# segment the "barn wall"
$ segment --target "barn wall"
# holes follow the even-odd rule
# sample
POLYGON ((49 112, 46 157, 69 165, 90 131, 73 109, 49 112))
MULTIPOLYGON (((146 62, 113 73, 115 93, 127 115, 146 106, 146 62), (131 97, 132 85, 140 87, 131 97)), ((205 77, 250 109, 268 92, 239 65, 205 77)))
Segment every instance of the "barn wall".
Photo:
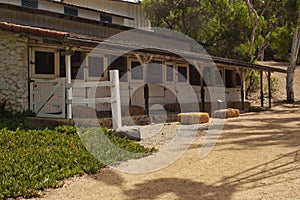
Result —
POLYGON ((22 112, 28 110, 28 53, 28 38, 20 35, 16 34, 0 31, 0 69, 1 73, 0 80, 0 103, 5 105, 5 109, 9 111, 16 112, 22 112))
POLYGON ((79 0, 64 0, 64 2, 81 6, 94 9, 101 11, 115 14, 128 17, 135 19, 133 20, 125 19, 125 26, 129 26, 135 28, 151 27, 150 26, 150 22, 147 18, 146 20, 146 15, 139 4, 124 2, 113 1, 107 0, 85 0, 87 1, 79 0))

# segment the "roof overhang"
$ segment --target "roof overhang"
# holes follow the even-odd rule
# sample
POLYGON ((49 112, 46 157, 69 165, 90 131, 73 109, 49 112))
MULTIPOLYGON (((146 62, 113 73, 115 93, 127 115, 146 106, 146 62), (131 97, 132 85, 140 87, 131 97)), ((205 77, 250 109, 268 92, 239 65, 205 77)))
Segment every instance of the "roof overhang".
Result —
POLYGON ((159 49, 159 48, 143 46, 142 44, 136 44, 123 42, 121 43, 114 42, 97 37, 79 34, 64 32, 48 29, 20 25, 3 22, 0 22, 0 29, 5 31, 39 37, 45 39, 52 39, 57 40, 62 42, 66 45, 81 46, 94 48, 98 45, 101 45, 101 48, 121 53, 125 53, 130 52, 139 53, 154 54, 172 57, 178 58, 182 57, 193 60, 196 62, 200 61, 209 62, 214 61, 215 63, 237 68, 251 69, 259 71, 276 72, 283 73, 287 73, 287 70, 272 67, 245 62, 231 59, 212 56, 206 55, 200 53, 188 51, 181 51, 177 49, 159 49))

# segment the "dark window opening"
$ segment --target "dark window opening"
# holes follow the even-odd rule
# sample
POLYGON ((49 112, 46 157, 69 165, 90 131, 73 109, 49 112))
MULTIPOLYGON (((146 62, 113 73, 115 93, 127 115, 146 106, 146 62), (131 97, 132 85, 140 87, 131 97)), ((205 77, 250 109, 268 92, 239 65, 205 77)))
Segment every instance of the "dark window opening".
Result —
MULTIPOLYGON (((84 52, 82 52, 76 51, 71 57, 71 79, 78 79, 83 80, 84 78, 84 68, 83 64, 84 58, 84 52)), ((60 56, 60 77, 66 77, 66 69, 65 60, 65 56, 60 56)))
POLYGON ((228 69, 225 69, 225 74, 226 84, 226 88, 231 88, 235 87, 233 79, 233 71, 228 69))
POLYGON ((21 3, 22 6, 32 8, 38 8, 38 0, 22 0, 21 3))
POLYGON ((55 56, 54 52, 47 52, 35 51, 35 74, 46 74, 51 75, 55 74, 55 56))
POLYGON ((211 86, 212 84, 212 76, 211 67, 205 67, 203 71, 203 85, 206 86, 211 86))
POLYGON ((64 6, 64 13, 68 15, 78 16, 78 9, 66 6, 64 6))
POLYGON ((178 67, 178 82, 187 82, 187 67, 179 66, 178 67))
POLYGON ((148 65, 148 77, 149 83, 155 84, 160 83, 164 82, 163 81, 162 72, 163 67, 162 62, 158 61, 151 61, 148 65))
POLYGON ((110 64, 109 69, 112 70, 119 70, 119 75, 120 81, 124 82, 128 80, 127 73, 127 58, 125 57, 120 57, 111 55, 109 58, 110 60, 110 64))
POLYGON ((241 86, 241 79, 239 74, 237 72, 236 74, 236 86, 241 86))
POLYGON ((174 69, 173 65, 167 65, 166 68, 166 81, 174 81, 174 69))
POLYGON ((133 61, 131 63, 131 79, 139 80, 143 80, 143 67, 139 62, 133 61))
POLYGON ((104 14, 100 14, 100 20, 101 22, 112 23, 112 16, 104 14))
POLYGON ((200 74, 200 72, 192 65, 190 65, 189 72, 190 84, 193 85, 199 85, 197 86, 201 85, 200 74))
POLYGON ((101 57, 94 57, 90 56, 88 59, 88 76, 91 77, 104 77, 104 59, 101 57))

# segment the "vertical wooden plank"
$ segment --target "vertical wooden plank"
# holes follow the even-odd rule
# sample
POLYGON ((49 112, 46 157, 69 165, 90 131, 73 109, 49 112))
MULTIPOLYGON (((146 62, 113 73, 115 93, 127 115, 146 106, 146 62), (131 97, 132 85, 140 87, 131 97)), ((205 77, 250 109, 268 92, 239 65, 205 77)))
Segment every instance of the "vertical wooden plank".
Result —
POLYGON ((34 82, 31 82, 30 85, 30 111, 32 111, 33 113, 34 109, 34 82))
POLYGON ((264 100, 263 85, 263 71, 260 71, 260 87, 261 101, 261 107, 264 107, 264 100))
POLYGON ((269 103, 269 108, 271 108, 272 98, 271 83, 271 73, 269 70, 268 75, 268 89, 269 103))
POLYGON ((120 128, 122 125, 121 107, 120 92, 119 75, 119 71, 117 70, 111 70, 110 73, 110 80, 112 81, 113 85, 111 88, 111 108, 112 112, 113 128, 114 129, 120 128))
MULTIPOLYGON (((71 56, 70 54, 65 56, 66 70, 66 80, 67 84, 71 84, 71 56)), ((72 105, 71 103, 67 105, 67 119, 72 119, 72 105)), ((68 88, 67 93, 67 98, 68 100, 72 100, 72 88, 68 88)))
POLYGON ((61 80, 61 87, 62 95, 61 93, 62 97, 62 118, 65 118, 66 116, 66 80, 67 79, 63 78, 61 80))

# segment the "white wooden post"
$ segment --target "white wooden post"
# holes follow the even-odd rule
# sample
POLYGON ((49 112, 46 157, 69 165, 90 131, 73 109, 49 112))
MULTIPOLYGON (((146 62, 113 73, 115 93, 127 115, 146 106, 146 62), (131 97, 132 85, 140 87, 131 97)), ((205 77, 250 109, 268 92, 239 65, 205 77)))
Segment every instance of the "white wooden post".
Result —
MULTIPOLYGON (((67 84, 71 84, 71 55, 67 55, 65 56, 66 72, 66 80, 67 84)), ((69 103, 67 106, 67 119, 72 119, 72 103, 69 103)), ((67 89, 67 98, 68 100, 72 100, 72 87, 71 87, 67 89)))
POLYGON ((117 130, 116 129, 121 127, 122 125, 121 106, 120 94, 119 79, 119 71, 117 70, 111 70, 110 73, 110 79, 112 83, 113 86, 111 88, 111 105, 112 113, 113 129, 117 130))

